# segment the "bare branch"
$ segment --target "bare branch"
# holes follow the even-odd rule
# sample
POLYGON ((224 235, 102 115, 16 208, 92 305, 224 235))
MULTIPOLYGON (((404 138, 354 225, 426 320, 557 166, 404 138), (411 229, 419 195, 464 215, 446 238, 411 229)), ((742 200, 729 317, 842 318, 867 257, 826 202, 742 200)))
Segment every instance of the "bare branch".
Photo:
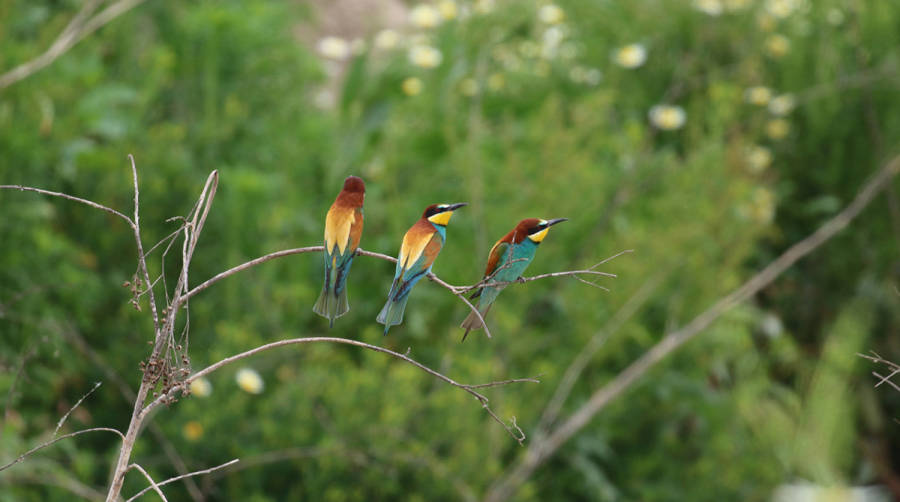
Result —
POLYGON ((53 434, 54 438, 59 430, 70 415, 80 404, 103 383, 98 380, 91 389, 80 398, 64 415, 58 422, 53 434))
POLYGON ((530 381, 530 379, 521 379, 477 385, 462 384, 403 354, 378 346, 365 343, 357 340, 333 337, 310 337, 276 341, 226 358, 199 371, 186 379, 180 384, 165 392, 143 408, 138 418, 139 422, 156 407, 170 399, 175 392, 188 388, 191 382, 229 364, 262 352, 284 346, 320 342, 352 345, 387 354, 402 360, 451 385, 464 390, 477 399, 485 410, 500 424, 521 444, 524 440, 524 435, 516 425, 514 419, 511 427, 498 417, 489 407, 489 399, 473 389, 480 387, 491 387, 519 381, 530 381))
POLYGON ((164 494, 160 488, 157 484, 147 472, 138 463, 132 463, 126 470, 126 472, 132 469, 138 470, 149 481, 150 485, 149 489, 153 489, 159 496, 164 502, 168 502, 164 494))
POLYGON ((128 217, 116 210, 89 200, 62 193, 31 187, 16 185, 0 185, 0 189, 7 189, 23 191, 28 191, 63 198, 77 202, 99 209, 123 219, 128 223, 131 228, 134 228, 134 223, 128 217))
POLYGON ((49 65, 83 39, 90 34, 132 8, 143 2, 145 0, 121 0, 103 10, 92 18, 85 21, 94 12, 101 2, 100 0, 87 0, 79 11, 46 51, 37 57, 18 66, 0 75, 0 90, 26 78, 49 65))
POLYGON ((590 399, 549 435, 545 441, 535 442, 512 468, 488 490, 484 500, 491 502, 499 502, 510 498, 531 473, 592 419, 600 410, 630 387, 665 357, 708 327, 724 313, 752 296, 771 283, 792 265, 822 245, 847 226, 888 184, 900 170, 900 157, 896 157, 879 170, 860 190, 852 202, 813 233, 795 244, 759 272, 733 291, 720 299, 682 328, 668 333, 655 345, 604 386, 596 390, 590 399))
MULTIPOLYGON (((170 478, 155 485, 156 488, 160 487, 179 480, 196 476, 210 473, 214 471, 228 467, 240 461, 238 459, 234 459, 230 461, 215 467, 193 472, 170 478)), ((152 486, 144 489, 125 501, 127 502, 132 502, 154 487, 152 486)))
POLYGON ((120 438, 125 439, 121 432, 115 429, 103 427, 97 427, 78 431, 64 435, 43 443, 22 454, 14 460, 0 467, 0 471, 5 470, 14 465, 22 461, 29 456, 38 451, 65 439, 77 436, 85 433, 102 431, 107 432, 111 432, 117 434, 120 438))
POLYGON ((153 283, 151 282, 143 248, 140 230, 139 215, 139 189, 137 169, 133 155, 129 154, 128 157, 131 166, 133 178, 134 204, 133 228, 138 254, 138 262, 148 296, 154 327, 155 336, 158 338, 160 331, 159 319, 156 302, 153 290, 153 283))

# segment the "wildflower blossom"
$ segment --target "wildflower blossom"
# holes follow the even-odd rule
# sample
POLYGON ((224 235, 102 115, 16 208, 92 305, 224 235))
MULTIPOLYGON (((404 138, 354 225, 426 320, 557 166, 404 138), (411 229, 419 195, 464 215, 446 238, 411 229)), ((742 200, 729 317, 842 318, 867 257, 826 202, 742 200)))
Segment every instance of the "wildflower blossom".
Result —
POLYGON ((765 6, 765 10, 774 17, 781 19, 786 18, 796 10, 798 6, 797 0, 768 0, 765 6))
POLYGON ((184 424, 182 433, 185 438, 190 441, 195 441, 199 439, 203 436, 204 431, 203 427, 199 422, 195 421, 190 421, 184 424))
POLYGON ((319 40, 317 44, 317 50, 324 57, 335 60, 344 60, 348 58, 351 52, 349 43, 340 37, 328 36, 319 40))
POLYGON ((694 8, 708 15, 713 16, 719 16, 723 11, 723 6, 721 0, 693 0, 694 8))
POLYGON ((411 24, 419 28, 435 28, 441 21, 441 15, 439 11, 430 5, 426 4, 419 4, 410 10, 408 19, 411 24))
POLYGON ((771 139, 776 140, 782 139, 788 135, 790 131, 790 124, 786 119, 778 118, 769 121, 766 127, 767 134, 771 139))
POLYGON ((686 114, 683 108, 677 106, 667 105, 656 105, 651 108, 648 114, 650 122, 659 129, 664 130, 673 130, 680 129, 686 123, 686 114))
POLYGON ((253 394, 258 394, 262 392, 264 388, 264 382, 259 374, 255 370, 248 368, 243 368, 236 373, 236 381, 239 387, 246 392, 253 394))
POLYGON ((783 94, 772 99, 768 105, 768 109, 771 114, 778 116, 783 116, 789 114, 795 106, 795 100, 793 96, 789 94, 783 94))
POLYGON ((636 43, 627 45, 616 50, 613 54, 613 59, 616 64, 625 68, 632 69, 642 66, 646 60, 647 56, 646 48, 641 44, 636 43))
POLYGON ((828 11, 826 15, 826 19, 828 23, 834 26, 838 26, 842 24, 845 18, 844 14, 841 10, 836 8, 833 8, 828 11))
POLYGON ((772 34, 766 41, 766 47, 767 51, 772 57, 779 58, 785 55, 790 50, 790 40, 783 35, 777 34, 772 34))
POLYGON ((489 14, 494 10, 495 6, 495 0, 476 0, 474 7, 475 12, 479 14, 489 14))
POLYGON ((746 101, 751 104, 759 106, 764 106, 768 104, 772 97, 772 92, 768 87, 762 86, 754 86, 746 90, 744 96, 746 101))
POLYGON ((395 48, 400 43, 400 36, 396 31, 389 29, 378 31, 374 39, 374 44, 377 49, 388 50, 395 48))
POLYGON ((549 24, 559 24, 564 20, 565 14, 562 8, 554 4, 548 4, 541 7, 538 12, 538 18, 542 23, 549 24))
POLYGON ((439 66, 442 60, 442 53, 437 49, 433 47, 425 45, 418 45, 412 47, 409 52, 409 59, 412 64, 425 68, 433 68, 439 66))
POLYGON ((424 85, 420 79, 416 77, 409 77, 404 80, 401 85, 401 88, 404 93, 409 96, 415 96, 421 93, 424 87, 424 85))
POLYGON ((199 397, 207 397, 211 394, 212 390, 212 386, 208 379, 201 377, 191 382, 190 387, 191 393, 199 397))
POLYGON ((748 171, 754 174, 762 173, 772 162, 772 155, 770 150, 765 147, 756 145, 748 148, 745 158, 748 171))
POLYGON ((456 18, 458 14, 458 8, 456 2, 452 0, 443 0, 437 4, 437 8, 444 20, 451 20, 456 18))

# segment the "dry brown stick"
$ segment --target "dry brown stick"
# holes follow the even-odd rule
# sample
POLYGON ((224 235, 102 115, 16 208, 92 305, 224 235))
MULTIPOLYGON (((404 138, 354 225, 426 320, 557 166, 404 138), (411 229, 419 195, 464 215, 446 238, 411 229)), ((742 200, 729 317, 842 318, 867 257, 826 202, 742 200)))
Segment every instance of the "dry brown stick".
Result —
MULTIPOLYGON (((240 459, 234 459, 221 465, 206 469, 192 472, 171 478, 165 480, 159 483, 156 483, 156 487, 160 487, 182 479, 210 473, 217 470, 222 469, 237 463, 240 459)), ((151 489, 153 487, 147 487, 130 498, 125 502, 132 502, 151 489)))
POLYGON ((100 0, 88 0, 68 25, 57 37, 47 50, 35 58, 23 63, 0 75, 0 90, 26 78, 49 65, 83 39, 96 30, 145 0, 121 0, 103 10, 90 19, 86 20, 100 4, 100 0))
POLYGON ((102 382, 98 380, 90 390, 86 393, 68 410, 58 422, 53 434, 55 437, 59 430, 70 415, 80 404, 102 384, 102 382))
POLYGON ((50 446, 62 440, 80 435, 85 433, 102 431, 115 433, 124 440, 126 438, 117 430, 112 428, 102 427, 86 429, 63 435, 49 441, 47 441, 27 451, 12 461, 0 467, 0 471, 5 470, 23 460, 34 453, 42 449, 50 446))
MULTIPOLYGON (((344 344, 351 345, 387 354, 402 360, 451 385, 462 389, 477 399, 494 420, 503 426, 521 445, 525 440, 524 433, 516 426, 515 417, 512 417, 512 426, 508 425, 494 413, 488 404, 489 400, 485 396, 474 390, 477 386, 460 383, 403 354, 378 346, 365 343, 357 340, 333 337, 310 337, 282 340, 266 344, 244 352, 228 357, 195 373, 167 392, 163 393, 144 408, 138 418, 141 422, 156 407, 171 398, 174 393, 189 387, 191 382, 212 372, 224 366, 261 352, 289 345, 323 342, 344 344)), ((488 384, 480 384, 481 387, 497 386, 504 383, 498 382, 492 382, 488 384)), ((505 382, 510 383, 520 381, 534 381, 530 379, 518 379, 505 382)))
POLYGON ((148 473, 139 464, 133 463, 126 469, 126 472, 132 469, 138 470, 148 481, 150 483, 150 487, 147 489, 153 489, 159 496, 164 502, 168 502, 168 501, 161 489, 148 473))
POLYGON ((108 207, 89 200, 62 193, 37 188, 18 185, 0 185, 0 189, 7 189, 23 191, 28 191, 63 198, 84 204, 117 216, 125 220, 131 228, 134 228, 134 224, 131 219, 118 211, 108 207))
POLYGON ((153 290, 153 283, 151 282, 142 243, 139 218, 139 189, 137 169, 133 155, 129 153, 128 157, 131 166, 133 178, 134 202, 133 230, 137 248, 139 266, 148 295, 154 328, 154 333, 158 336, 160 328, 156 302, 153 290))
POLYGON ((812 252, 847 226, 900 171, 900 157, 896 157, 879 170, 860 190, 852 202, 810 235, 792 246, 767 266, 736 289, 718 301, 683 327, 666 335, 655 345, 604 386, 593 393, 590 399, 542 441, 532 443, 518 463, 504 476, 491 486, 485 496, 486 501, 497 502, 509 499, 532 472, 592 419, 600 410, 630 387, 665 357, 701 332, 732 307, 746 300, 771 283, 782 273, 800 259, 812 252))

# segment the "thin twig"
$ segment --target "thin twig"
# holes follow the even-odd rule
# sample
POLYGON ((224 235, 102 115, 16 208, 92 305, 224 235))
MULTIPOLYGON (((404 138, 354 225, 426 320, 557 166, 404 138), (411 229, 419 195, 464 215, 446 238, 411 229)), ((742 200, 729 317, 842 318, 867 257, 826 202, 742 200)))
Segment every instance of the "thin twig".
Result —
POLYGON ((28 191, 63 198, 84 204, 104 211, 108 213, 119 217, 125 220, 131 228, 134 228, 134 224, 131 219, 118 211, 108 207, 89 200, 62 193, 37 188, 18 185, 0 185, 0 189, 7 189, 23 191, 28 191))
POLYGON ((133 227, 138 254, 138 260, 139 266, 147 292, 154 326, 154 331, 158 337, 160 329, 158 312, 152 285, 143 249, 140 230, 139 213, 139 189, 137 169, 133 155, 129 153, 128 158, 130 162, 133 177, 134 203, 133 227))
POLYGON ((852 202, 807 237, 793 245, 763 269, 730 293, 719 300, 680 329, 668 333, 656 344, 604 386, 596 390, 587 401, 563 423, 549 434, 545 441, 534 441, 516 465, 490 487, 485 497, 485 502, 500 502, 510 498, 531 473, 590 421, 603 408, 633 385, 661 360, 707 328, 723 314, 736 305, 746 300, 770 284, 792 265, 818 248, 847 226, 889 183, 900 170, 900 157, 895 157, 883 167, 861 188, 852 202))
MULTIPOLYGON (((470 394, 478 400, 493 419, 503 426, 521 445, 524 441, 524 435, 514 422, 512 428, 508 425, 494 413, 488 405, 489 401, 485 396, 474 390, 477 386, 460 383, 403 354, 378 346, 365 343, 357 340, 333 337, 311 337, 282 340, 266 344, 244 352, 228 357, 197 372, 161 395, 144 407, 138 419, 141 420, 156 407, 166 401, 176 392, 190 386, 191 382, 212 372, 224 366, 264 351, 289 345, 322 342, 352 345, 387 354, 402 360, 451 385, 462 389, 470 394)), ((493 382, 479 386, 490 387, 505 384, 501 382, 493 382)), ((529 381, 528 378, 505 382, 510 383, 516 381, 529 381)))
POLYGON ((126 472, 132 469, 138 470, 148 481, 151 485, 146 489, 153 489, 161 498, 164 502, 168 502, 164 494, 158 485, 146 471, 143 467, 136 463, 132 463, 126 470, 126 472))
POLYGON ((22 454, 14 460, 0 467, 0 471, 5 470, 23 460, 34 453, 42 449, 50 446, 62 440, 80 435, 85 433, 102 431, 107 432, 111 432, 117 434, 120 438, 125 439, 122 433, 115 429, 103 427, 97 427, 78 431, 64 435, 43 443, 33 448, 22 454))
MULTIPOLYGON (((215 467, 210 468, 185 474, 168 479, 156 484, 156 487, 160 487, 182 479, 210 473, 217 470, 225 468, 239 462, 239 459, 235 459, 215 467)), ((135 500, 151 489, 153 487, 147 487, 130 498, 125 502, 131 502, 135 500)))
POLYGON ((53 434, 54 438, 59 430, 70 415, 80 404, 102 384, 102 382, 98 380, 91 389, 80 398, 64 415, 58 422, 53 434))

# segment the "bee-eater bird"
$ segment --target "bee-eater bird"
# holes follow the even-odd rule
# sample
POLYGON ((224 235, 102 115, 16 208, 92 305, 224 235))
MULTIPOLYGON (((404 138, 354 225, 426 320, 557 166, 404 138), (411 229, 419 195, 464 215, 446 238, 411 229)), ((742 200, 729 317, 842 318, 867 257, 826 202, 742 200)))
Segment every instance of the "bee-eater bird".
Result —
POLYGON ((360 241, 363 228, 363 207, 365 192, 365 184, 361 178, 354 176, 348 176, 345 181, 342 190, 338 195, 326 215, 324 238, 324 264, 325 274, 323 290, 313 308, 314 312, 329 319, 329 326, 333 327, 334 319, 346 313, 349 309, 346 285, 347 276, 360 241))
POLYGON ((412 287, 425 275, 429 272, 446 239, 446 226, 450 220, 453 212, 468 203, 431 205, 426 208, 422 216, 404 235, 396 267, 394 279, 386 303, 377 318, 377 322, 385 325, 384 336, 392 326, 402 322, 407 301, 412 287))
MULTIPOLYGON (((512 230, 497 241, 490 251, 484 276, 485 286, 477 290, 470 298, 478 298, 477 308, 482 318, 486 316, 494 301, 507 284, 491 286, 492 283, 508 283, 517 280, 522 274, 531 262, 539 245, 546 236, 551 226, 567 220, 566 218, 547 220, 529 218, 520 221, 512 230)), ((476 330, 482 328, 482 322, 475 313, 471 312, 460 326, 466 330, 462 339, 463 341, 471 330, 476 330)))

